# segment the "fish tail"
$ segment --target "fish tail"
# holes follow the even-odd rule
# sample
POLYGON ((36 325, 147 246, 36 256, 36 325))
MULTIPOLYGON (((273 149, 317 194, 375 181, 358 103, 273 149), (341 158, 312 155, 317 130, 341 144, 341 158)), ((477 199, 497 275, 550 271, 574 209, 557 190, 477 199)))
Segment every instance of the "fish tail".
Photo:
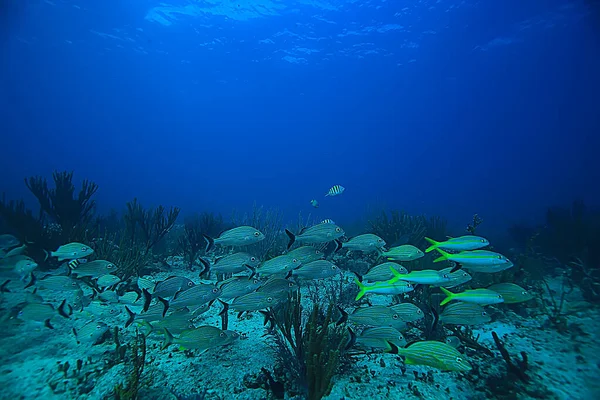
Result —
POLYGON ((336 243, 336 247, 334 251, 334 253, 338 252, 341 248, 342 250, 343 244, 340 240, 336 239, 335 242, 336 243))
POLYGON ((447 296, 440 304, 440 306, 442 306, 453 300, 453 299, 455 296, 455 294, 446 289, 442 287, 440 287, 440 288, 445 295, 447 296))
POLYGON ((32 271, 30 274, 30 280, 26 286, 24 287, 27 288, 28 288, 32 286, 36 283, 37 279, 33 273, 32 271))
POLYGON ((161 348, 163 350, 173 343, 173 335, 169 332, 167 328, 163 328, 163 332, 165 336, 165 339, 161 348))
POLYGON ((164 318, 170 306, 169 301, 159 296, 158 299, 164 306, 163 312, 162 315, 164 318))
POLYGON ((285 229, 285 231, 289 238, 290 239, 288 244, 287 246, 288 251, 294 243, 296 239, 295 235, 290 231, 287 229, 285 229))
POLYGON ((203 266, 203 270, 199 273, 200 277, 203 275, 205 275, 209 280, 210 276, 210 262, 201 257, 199 257, 199 260, 203 266))
POLYGON ((391 342, 386 340, 387 344, 389 348, 387 351, 388 353, 395 354, 399 354, 399 350, 398 346, 391 342))
POLYGON ((338 309, 342 315, 340 318, 336 323, 337 327, 338 326, 348 321, 348 313, 345 311, 339 306, 337 306, 338 309))
POLYGON ((10 292, 10 291, 7 287, 8 283, 12 280, 8 279, 0 286, 0 293, 10 292))
POLYGON ((363 297, 367 292, 367 287, 361 282, 356 278, 354 280, 357 286, 359 286, 360 290, 355 299, 355 301, 356 301, 363 297))
POLYGON ((203 236, 207 242, 207 244, 205 252, 207 253, 211 251, 214 247, 215 246, 214 239, 209 236, 205 234, 203 234, 203 236))
POLYGON ((398 281, 399 281, 402 276, 396 269, 390 266, 390 269, 394 277, 387 282, 390 284, 392 284, 398 281))
POLYGON ((48 251, 44 249, 43 252, 44 250, 44 263, 51 255, 48 251))
POLYGON ((350 338, 346 346, 345 345, 345 350, 348 350, 353 347, 356 343, 356 335, 354 331, 349 327, 347 327, 348 333, 349 331, 350 338))
POLYGON ((437 258, 432 262, 437 262, 447 260, 451 259, 450 258, 450 254, 441 249, 436 247, 435 250, 439 252, 441 255, 441 256, 437 258))
POLYGON ((51 319, 46 319, 44 323, 45 326, 50 329, 54 329, 55 328, 51 325, 50 320, 51 319))
POLYGON ((148 292, 148 290, 144 288, 142 291, 142 293, 144 297, 144 302, 143 311, 145 312, 148 310, 152 299, 152 295, 148 292))
POLYGON ((134 321, 136 315, 126 306, 125 307, 125 308, 129 316, 129 317, 125 325, 126 328, 130 326, 134 321))
POLYGON ((431 244, 433 245, 429 247, 425 250, 426 254, 435 249, 439 246, 440 243, 434 240, 427 237, 424 237, 425 240, 431 244))
POLYGON ((143 335, 147 337, 149 335, 154 331, 154 327, 147 321, 143 321, 142 324, 143 329, 147 330, 144 332, 142 332, 143 335))
POLYGON ((66 301, 66 299, 64 299, 60 304, 58 308, 58 313, 63 317, 68 319, 70 317, 68 313, 65 309, 66 301))

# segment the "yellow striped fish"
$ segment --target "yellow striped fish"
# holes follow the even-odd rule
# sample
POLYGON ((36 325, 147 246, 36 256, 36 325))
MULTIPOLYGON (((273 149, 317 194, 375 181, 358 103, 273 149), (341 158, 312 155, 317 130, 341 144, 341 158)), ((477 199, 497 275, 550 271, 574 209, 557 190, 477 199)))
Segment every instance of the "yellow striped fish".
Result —
POLYGON ((460 352, 453 347, 443 342, 431 341, 420 341, 412 344, 405 348, 398 348, 394 343, 388 342, 391 348, 391 353, 397 354, 405 356, 405 363, 409 365, 424 365, 439 369, 443 371, 468 371, 473 368, 460 352))
POLYGON ((325 197, 330 196, 332 197, 335 196, 342 194, 345 190, 345 188, 343 186, 339 185, 333 185, 335 186, 331 187, 325 196, 325 197))

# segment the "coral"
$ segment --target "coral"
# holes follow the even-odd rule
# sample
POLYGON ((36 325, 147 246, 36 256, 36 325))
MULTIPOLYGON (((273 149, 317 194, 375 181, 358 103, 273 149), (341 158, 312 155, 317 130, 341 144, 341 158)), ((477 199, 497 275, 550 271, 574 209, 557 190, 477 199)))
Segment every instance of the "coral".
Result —
POLYGON ((473 216, 472 223, 468 224, 466 229, 471 235, 475 235, 477 227, 483 222, 483 220, 478 214, 474 214, 473 216))
POLYGON ((93 221, 95 206, 95 201, 91 199, 98 189, 96 184, 87 180, 83 181, 79 193, 75 197, 75 187, 72 182, 73 172, 62 172, 54 171, 53 176, 55 187, 49 189, 47 179, 38 176, 25 179, 27 187, 37 199, 42 213, 46 214, 51 220, 60 226, 63 241, 83 241, 94 234, 88 230, 93 229, 93 221))
POLYGON ((404 211, 392 210, 389 214, 385 211, 381 211, 379 215, 373 218, 368 221, 370 232, 382 237, 386 242, 388 246, 394 246, 409 243, 418 247, 422 247, 425 245, 424 236, 441 237, 445 237, 447 221, 441 217, 437 216, 428 217, 424 215, 410 215, 404 211))
POLYGON ((45 233, 44 222, 42 217, 35 217, 31 210, 27 209, 23 200, 15 201, 6 201, 4 193, 0 202, 0 217, 12 232, 23 242, 30 242, 42 244, 47 241, 45 233))
POLYGON ((528 359, 527 355, 523 350, 520 354, 522 359, 516 359, 513 363, 513 360, 510 355, 506 349, 504 344, 499 338, 496 332, 493 330, 492 334, 494 341, 496 345, 507 365, 508 372, 518 377, 521 381, 525 382, 529 382, 529 377, 526 373, 528 366, 528 359))
POLYGON ((140 243, 144 254, 148 254, 153 247, 166 235, 173 226, 179 214, 180 209, 172 206, 165 216, 165 207, 160 205, 155 209, 144 209, 139 203, 136 198, 131 202, 127 203, 127 212, 124 217, 129 235, 132 243, 140 243))
POLYGON ((133 400, 138 399, 138 393, 143 385, 149 384, 148 380, 149 378, 144 376, 143 377, 146 359, 146 337, 142 334, 136 331, 136 335, 131 346, 131 355, 129 361, 130 372, 124 384, 120 383, 115 386, 114 395, 116 400, 133 400))
POLYGON ((183 234, 178 239, 178 250, 183 253, 184 257, 188 263, 191 269, 198 257, 204 253, 206 242, 203 236, 204 230, 203 231, 205 225, 203 223, 204 219, 199 216, 195 216, 193 217, 189 217, 185 219, 183 234))

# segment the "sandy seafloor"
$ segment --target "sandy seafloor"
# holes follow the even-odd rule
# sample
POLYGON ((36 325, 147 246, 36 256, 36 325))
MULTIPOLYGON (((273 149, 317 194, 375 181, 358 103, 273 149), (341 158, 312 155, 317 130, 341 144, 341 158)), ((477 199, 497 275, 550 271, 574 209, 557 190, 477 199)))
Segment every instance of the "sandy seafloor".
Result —
MULTIPOLYGON (((576 289, 567 298, 565 306, 569 311, 567 332, 560 333, 546 324, 547 318, 536 309, 516 314, 506 305, 499 305, 504 310, 492 322, 474 330, 480 337, 480 342, 494 351, 494 358, 469 357, 479 374, 444 373, 428 367, 408 365, 405 374, 401 370, 403 363, 400 357, 392 354, 375 353, 356 356, 350 369, 335 377, 333 389, 327 399, 484 399, 491 398, 600 399, 600 310, 581 301, 581 293, 576 289), (522 351, 528 353, 530 384, 517 383, 513 391, 500 397, 488 388, 496 382, 505 388, 507 381, 506 365, 493 343, 491 331, 496 331, 505 342, 508 350, 515 357, 522 351), (415 379, 415 370, 421 375, 429 372, 430 379, 415 379)), ((29 322, 25 324, 3 319, 0 343, 0 399, 110 399, 115 384, 124 380, 130 370, 122 363, 106 367, 116 351, 112 338, 99 345, 77 344, 71 328, 88 320, 86 315, 76 313, 68 320, 58 316, 52 319, 54 331, 29 322), (66 362, 71 366, 66 376, 58 367, 66 362), (78 358, 85 361, 80 372, 75 371, 78 358)), ((273 339, 265 333, 262 314, 254 313, 248 318, 238 319, 230 310, 228 327, 241 333, 243 338, 228 347, 214 349, 200 355, 181 351, 174 345, 161 351, 162 334, 152 334, 148 337, 145 376, 152 377, 149 388, 140 392, 140 399, 268 399, 268 391, 262 388, 247 388, 243 382, 256 378, 262 366, 272 371, 275 359, 273 339)), ((125 330, 127 315, 124 308, 117 317, 96 318, 120 329, 122 342, 127 343, 135 333, 135 323, 125 330)), ((218 301, 195 325, 220 325, 218 301)), ((174 274, 186 276, 198 282, 197 273, 181 269, 153 277, 157 280, 174 274)), ((65 295, 45 290, 43 299, 58 304, 65 295)), ((553 290, 560 290, 560 282, 557 278, 549 283, 553 290)), ((7 308, 15 298, 5 296, 2 307, 7 308)), ((377 303, 384 304, 390 297, 375 296, 377 303)), ((536 308, 536 301, 532 300, 527 307, 536 308)))

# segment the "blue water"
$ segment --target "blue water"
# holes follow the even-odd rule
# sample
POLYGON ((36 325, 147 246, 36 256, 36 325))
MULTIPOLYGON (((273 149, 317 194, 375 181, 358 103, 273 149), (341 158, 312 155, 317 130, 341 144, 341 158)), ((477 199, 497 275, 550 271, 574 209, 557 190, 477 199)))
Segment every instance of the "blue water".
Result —
POLYGON ((182 207, 182 215, 204 210, 230 215, 232 209, 249 210, 254 202, 281 209, 290 220, 300 211, 350 224, 383 207, 404 209, 412 213, 441 214, 461 230, 475 212, 485 217, 487 229, 504 227, 515 221, 537 222, 547 207, 582 199, 589 204, 599 204, 597 155, 599 146, 600 20, 593 2, 552 0, 486 2, 474 1, 159 1, 2 0, 0 40, 1 189, 11 198, 25 198, 34 209, 35 201, 23 184, 23 178, 33 175, 49 176, 53 170, 75 170, 75 180, 90 179, 100 186, 96 198, 100 212, 121 208, 135 196, 148 206, 162 204, 182 207), (345 185, 346 193, 332 200, 322 197, 333 184, 345 185), (315 197, 322 205, 315 211, 308 202, 315 197))

